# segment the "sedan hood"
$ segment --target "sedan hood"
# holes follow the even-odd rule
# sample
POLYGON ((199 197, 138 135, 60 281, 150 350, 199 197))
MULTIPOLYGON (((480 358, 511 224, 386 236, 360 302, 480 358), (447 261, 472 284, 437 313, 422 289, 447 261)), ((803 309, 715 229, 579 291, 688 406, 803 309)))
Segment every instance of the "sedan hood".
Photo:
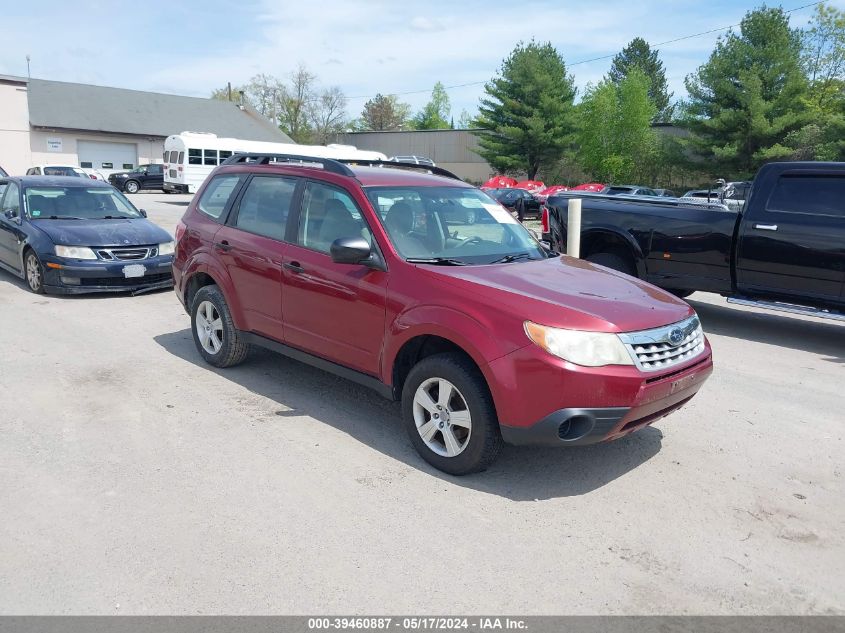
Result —
POLYGON ((144 218, 137 219, 97 220, 53 220, 43 219, 33 220, 33 224, 50 237, 55 245, 100 247, 149 245, 171 241, 172 237, 166 231, 144 218))
POLYGON ((462 293, 482 294, 488 298, 495 292, 494 302, 501 309, 506 309, 522 318, 548 326, 595 331, 626 332, 655 328, 680 321, 695 313, 690 306, 673 295, 650 284, 601 266, 566 256, 540 261, 459 267, 420 267, 448 282, 451 288, 462 293))

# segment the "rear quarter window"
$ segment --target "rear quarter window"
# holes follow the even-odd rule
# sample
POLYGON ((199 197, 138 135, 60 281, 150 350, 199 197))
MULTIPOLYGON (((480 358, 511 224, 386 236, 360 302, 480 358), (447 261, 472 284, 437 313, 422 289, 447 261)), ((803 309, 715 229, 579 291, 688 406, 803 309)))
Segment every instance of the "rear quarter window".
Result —
POLYGON ((845 176, 835 176, 825 175, 821 176, 807 175, 796 176, 787 174, 779 177, 767 203, 767 210, 779 212, 829 216, 845 218, 845 176))
POLYGON ((241 178, 236 175, 226 175, 213 178, 203 192, 201 197, 197 205, 197 209, 202 213, 216 220, 220 220, 222 215, 234 193, 241 178))

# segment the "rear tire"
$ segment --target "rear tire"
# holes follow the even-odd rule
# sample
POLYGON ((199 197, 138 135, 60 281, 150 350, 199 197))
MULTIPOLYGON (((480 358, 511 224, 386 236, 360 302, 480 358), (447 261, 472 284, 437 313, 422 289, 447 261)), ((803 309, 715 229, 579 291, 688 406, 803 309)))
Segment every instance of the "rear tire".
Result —
POLYGON ((690 290, 670 289, 669 292, 679 298, 683 299, 689 296, 695 292, 695 290, 690 290))
POLYGON ((403 423, 413 445, 424 460, 439 470, 454 475, 463 475, 486 470, 502 450, 503 442, 492 397, 483 376, 474 364, 460 354, 445 353, 426 357, 412 368, 404 384, 401 403, 403 423))
POLYGON ((632 261, 626 256, 620 252, 601 252, 594 253, 586 257, 586 261, 610 268, 634 277, 638 277, 636 270, 632 261))
POLYGON ((243 362, 249 351, 249 345, 244 341, 241 333, 235 326, 229 309, 222 292, 217 285, 208 285, 199 289, 193 298, 191 312, 192 330, 194 341, 198 350, 206 362, 216 367, 223 368, 230 367, 243 362))

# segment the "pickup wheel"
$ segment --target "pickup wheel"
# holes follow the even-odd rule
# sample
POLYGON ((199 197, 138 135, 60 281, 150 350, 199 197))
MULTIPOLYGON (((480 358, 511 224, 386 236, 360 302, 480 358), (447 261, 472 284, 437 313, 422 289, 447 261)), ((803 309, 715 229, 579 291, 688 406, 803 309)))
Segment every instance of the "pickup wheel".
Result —
POLYGON ((669 292, 679 298, 683 299, 689 296, 695 292, 695 290, 670 289, 669 292))
POLYGON ((194 297, 191 310, 193 339, 198 350, 206 362, 216 367, 224 368, 239 364, 245 359, 249 351, 249 345, 244 341, 240 332, 235 326, 229 309, 222 292, 217 285, 209 285, 201 288, 194 297))
POLYGON ((594 253, 584 258, 589 262, 604 266, 629 275, 634 277, 638 277, 635 267, 628 257, 624 253, 613 251, 615 252, 604 252, 594 253))
POLYGON ((412 368, 404 385, 401 402, 403 422, 413 445, 422 457, 435 468, 453 475, 462 475, 486 470, 499 454, 503 444, 495 409, 489 389, 479 370, 469 360, 458 354, 446 353, 426 357, 412 368))

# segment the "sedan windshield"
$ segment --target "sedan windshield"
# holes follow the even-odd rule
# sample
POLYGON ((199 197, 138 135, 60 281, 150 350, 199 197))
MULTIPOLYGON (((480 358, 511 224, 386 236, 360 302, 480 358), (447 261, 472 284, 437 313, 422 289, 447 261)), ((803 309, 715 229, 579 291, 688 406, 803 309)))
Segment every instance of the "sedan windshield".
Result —
POLYGON ((25 196, 27 212, 32 219, 103 219, 138 218, 143 216, 121 194, 111 187, 73 187, 45 186, 45 187, 27 187, 25 196))
POLYGON ((366 190, 370 200, 397 251, 408 261, 448 265, 485 264, 546 258, 546 252, 532 235, 503 207, 480 190, 464 187, 371 187, 366 190))

